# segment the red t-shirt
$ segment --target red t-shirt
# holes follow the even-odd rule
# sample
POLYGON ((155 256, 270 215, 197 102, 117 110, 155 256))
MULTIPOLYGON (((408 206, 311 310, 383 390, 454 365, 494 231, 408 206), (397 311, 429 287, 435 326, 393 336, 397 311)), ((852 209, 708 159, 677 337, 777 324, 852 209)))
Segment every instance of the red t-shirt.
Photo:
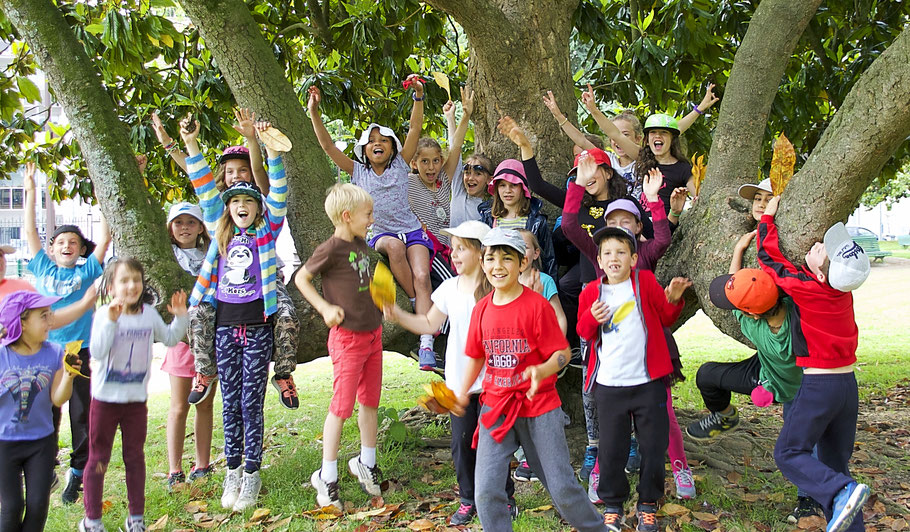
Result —
MULTIPOLYGON (((504 400, 516 400, 528 391, 531 383, 521 375, 527 367, 546 362, 554 352, 568 348, 568 343, 558 324, 554 310, 548 301, 531 289, 524 287, 522 294, 510 303, 503 305, 494 305, 491 293, 476 304, 472 315, 465 350, 468 357, 486 359, 486 370, 482 384, 484 393, 483 403, 491 407, 504 400)), ((542 381, 533 400, 520 400, 521 405, 517 413, 519 417, 535 417, 546 413, 562 405, 555 387, 557 378, 556 374, 542 381)))
POLYGON ((28 282, 22 279, 14 278, 8 279, 0 279, 0 301, 12 292, 19 291, 25 291, 36 292, 36 289, 28 282))

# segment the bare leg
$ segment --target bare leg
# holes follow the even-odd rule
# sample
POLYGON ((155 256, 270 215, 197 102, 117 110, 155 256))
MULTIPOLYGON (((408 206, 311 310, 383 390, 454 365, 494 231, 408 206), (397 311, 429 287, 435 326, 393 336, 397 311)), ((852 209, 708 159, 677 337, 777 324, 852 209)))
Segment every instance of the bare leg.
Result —
POLYGON ((358 418, 358 426, 360 431, 361 445, 365 447, 375 448, 377 443, 378 421, 378 408, 367 407, 361 404, 359 409, 358 418))
POLYGON ((192 378, 180 377, 169 375, 171 393, 166 433, 167 433, 167 446, 169 469, 168 473, 182 472, 182 457, 184 449, 184 443, 186 428, 186 422, 190 405, 187 401, 192 385, 192 378))
MULTIPOLYGON (((395 237, 385 236, 377 240, 375 249, 387 257, 389 261, 389 265, 395 279, 409 297, 415 297, 415 292, 411 269, 405 244, 395 237)), ((427 264, 427 272, 429 268, 429 264, 427 264)))
POLYGON ((336 461, 339 448, 343 425, 345 420, 331 413, 328 413, 324 424, 323 437, 323 461, 336 461))
POLYGON ((217 390, 217 381, 211 384, 212 389, 208 397, 195 405, 196 408, 194 426, 195 434, 195 444, 196 462, 195 467, 202 468, 210 466, 213 428, 213 408, 214 400, 217 390))
POLYGON ((430 259, 429 250, 425 247, 421 245, 413 245, 407 249, 407 261, 410 266, 410 270, 412 275, 414 289, 416 293, 415 310, 417 314, 424 314, 428 312, 432 305, 430 297, 432 291, 430 279, 430 259))

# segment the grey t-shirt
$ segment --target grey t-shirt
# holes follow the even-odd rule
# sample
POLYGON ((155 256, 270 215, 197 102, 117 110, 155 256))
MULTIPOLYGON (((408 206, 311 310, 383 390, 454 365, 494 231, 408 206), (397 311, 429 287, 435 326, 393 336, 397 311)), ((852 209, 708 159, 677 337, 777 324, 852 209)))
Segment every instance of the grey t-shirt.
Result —
POLYGON ((468 195, 464 186, 463 175, 463 163, 460 156, 458 164, 451 182, 450 227, 456 227, 465 221, 474 220, 481 221, 481 216, 478 211, 478 207, 483 201, 483 199, 468 195))
POLYGON ((375 236, 386 233, 408 233, 422 228, 421 224, 416 215, 411 211, 408 199, 408 175, 410 168, 399 153, 382 175, 377 175, 369 165, 355 162, 352 178, 352 183, 365 189, 373 197, 374 221, 371 235, 375 236))

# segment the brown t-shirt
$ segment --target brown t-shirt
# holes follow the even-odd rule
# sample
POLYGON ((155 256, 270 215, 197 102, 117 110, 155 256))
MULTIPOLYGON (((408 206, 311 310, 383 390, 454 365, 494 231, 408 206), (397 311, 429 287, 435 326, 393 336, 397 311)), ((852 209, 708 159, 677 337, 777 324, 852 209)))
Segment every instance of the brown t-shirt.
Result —
POLYGON ((344 312, 344 319, 341 324, 343 328, 354 331, 367 331, 377 329, 381 324, 382 314, 372 300, 369 287, 371 278, 370 270, 369 249, 365 241, 357 236, 351 243, 333 236, 317 247, 305 265, 307 271, 314 275, 321 275, 323 296, 328 302, 342 308, 344 312))

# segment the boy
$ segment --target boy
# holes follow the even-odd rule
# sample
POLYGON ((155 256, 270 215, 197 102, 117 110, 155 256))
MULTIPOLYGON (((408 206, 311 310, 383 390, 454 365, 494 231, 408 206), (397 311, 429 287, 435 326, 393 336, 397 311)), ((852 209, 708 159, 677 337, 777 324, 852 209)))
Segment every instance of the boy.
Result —
POLYGON ((557 372, 568 364, 571 354, 565 335, 560 330, 553 307, 539 294, 519 283, 519 274, 526 261, 524 240, 516 230, 493 228, 481 241, 484 246, 483 270, 494 290, 478 302, 473 310, 464 353, 471 358, 465 370, 464 386, 458 392, 458 405, 461 410, 469 404, 468 390, 486 364, 486 371, 482 381, 483 392, 477 443, 475 498, 483 529, 492 532, 512 530, 510 510, 504 485, 512 455, 520 444, 524 448, 527 460, 551 495, 560 515, 581 532, 605 530, 598 512, 574 477, 564 433, 564 416, 555 386, 557 372))
POLYGON ((793 324, 793 347, 797 366, 804 368, 802 383, 788 411, 774 451, 775 460, 784 476, 821 504, 828 522, 827 532, 864 531, 861 509, 869 494, 868 486, 855 482, 849 473, 848 464, 854 445, 858 408, 858 390, 853 368, 858 339, 858 330, 854 319, 852 291, 859 287, 870 274, 870 262, 863 249, 853 242, 842 223, 834 224, 825 234, 823 243, 815 243, 806 255, 806 266, 797 268, 784 257, 778 246, 778 233, 774 220, 781 197, 777 196, 769 201, 758 227, 757 239, 759 264, 792 299, 799 308, 799 321, 793 324), (812 457, 812 448, 817 445, 818 459, 812 457))
POLYGON ((598 280, 587 284, 580 294, 577 332, 588 344, 585 390, 594 392, 601 434, 610 436, 598 448, 598 460, 601 469, 597 495, 605 503, 604 522, 608 529, 617 532, 622 529, 623 505, 629 495, 629 484, 623 469, 630 447, 631 423, 634 422, 641 459, 640 478, 638 486, 639 500, 637 507, 638 531, 657 531, 657 503, 663 495, 664 479, 664 457, 669 441, 669 423, 666 387, 662 379, 674 370, 662 328, 672 325, 683 308, 682 294, 691 282, 683 278, 674 278, 666 290, 662 289, 651 272, 632 268, 638 259, 636 237, 626 228, 605 226, 592 235, 598 250, 597 262, 605 275, 598 280))
MULTIPOLYGON (((80 302, 95 280, 102 275, 102 263, 111 239, 109 228, 103 216, 101 226, 101 238, 98 245, 85 238, 79 227, 72 225, 62 225, 55 230, 49 240, 49 253, 43 248, 36 225, 36 189, 34 177, 35 166, 30 164, 26 166, 24 185, 26 195, 25 203, 24 227, 30 252, 34 256, 27 268, 36 276, 36 287, 41 295, 61 297, 51 308, 55 310, 80 302)), ((82 483, 83 470, 88 460, 88 430, 91 389, 90 379, 75 379, 73 383, 73 393, 68 403, 73 450, 70 457, 70 468, 66 476, 67 482, 62 494, 62 500, 66 505, 77 502, 82 483)), ((92 306, 82 316, 66 326, 51 330, 49 340, 63 346, 74 341, 82 340, 82 348, 79 353, 82 371, 86 376, 91 377, 89 343, 94 310, 92 306)))
POLYGON ((381 496, 379 469, 376 463, 377 417, 382 376, 381 312, 373 303, 370 293, 370 270, 369 249, 365 240, 368 228, 373 222, 373 200, 365 190, 353 184, 336 184, 330 189, 325 202, 325 211, 335 227, 333 236, 318 246, 306 263, 297 273, 295 282, 301 293, 320 314, 329 328, 328 349, 333 365, 333 395, 324 425, 322 467, 311 475, 311 483, 317 491, 317 502, 320 507, 334 505, 341 511, 342 505, 339 496, 337 457, 344 421, 352 415, 355 398, 360 402, 358 419, 361 441, 361 453, 348 462, 349 471, 358 479, 363 490, 372 496, 381 496), (321 275, 324 298, 317 292, 312 283, 315 275, 321 275))

